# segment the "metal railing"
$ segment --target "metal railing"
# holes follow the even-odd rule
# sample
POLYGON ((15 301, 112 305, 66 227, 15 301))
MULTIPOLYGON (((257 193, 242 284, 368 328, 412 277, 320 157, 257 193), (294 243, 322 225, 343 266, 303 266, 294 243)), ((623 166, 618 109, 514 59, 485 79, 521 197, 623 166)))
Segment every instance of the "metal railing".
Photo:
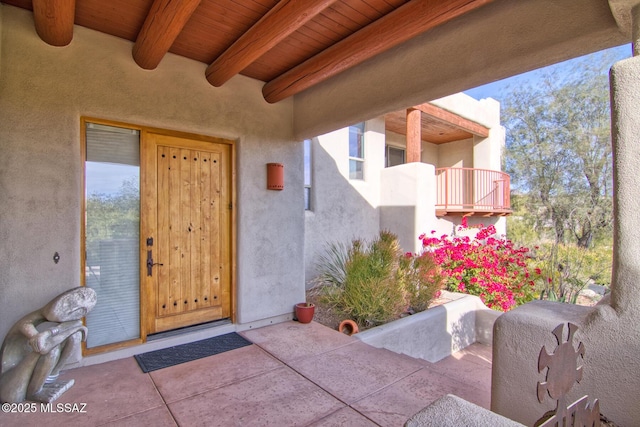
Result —
POLYGON ((450 212, 478 212, 502 214, 510 212, 510 176, 502 171, 468 168, 438 168, 436 171, 437 193, 436 210, 450 212))

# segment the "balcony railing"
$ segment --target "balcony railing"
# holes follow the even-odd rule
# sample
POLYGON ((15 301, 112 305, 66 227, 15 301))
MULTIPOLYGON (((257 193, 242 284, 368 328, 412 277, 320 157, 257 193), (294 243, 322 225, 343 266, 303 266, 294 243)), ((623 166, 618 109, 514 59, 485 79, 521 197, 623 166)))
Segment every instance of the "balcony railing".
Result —
POLYGON ((503 172, 491 170, 467 168, 436 168, 437 191, 436 212, 438 216, 479 214, 487 216, 498 215, 507 215, 511 214, 510 199, 510 176, 503 172))

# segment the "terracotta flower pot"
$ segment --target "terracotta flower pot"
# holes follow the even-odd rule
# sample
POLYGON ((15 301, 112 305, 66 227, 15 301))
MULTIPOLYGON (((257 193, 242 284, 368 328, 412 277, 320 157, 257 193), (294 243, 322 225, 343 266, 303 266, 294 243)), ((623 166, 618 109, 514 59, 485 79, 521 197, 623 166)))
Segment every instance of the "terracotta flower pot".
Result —
POLYGON ((295 311, 296 317, 300 323, 310 323, 313 319, 315 307, 312 303, 298 303, 295 307, 295 311))
POLYGON ((347 319, 345 320, 344 320, 340 323, 338 328, 339 332, 346 334, 350 336, 354 334, 359 332, 359 329, 357 324, 353 320, 347 319))

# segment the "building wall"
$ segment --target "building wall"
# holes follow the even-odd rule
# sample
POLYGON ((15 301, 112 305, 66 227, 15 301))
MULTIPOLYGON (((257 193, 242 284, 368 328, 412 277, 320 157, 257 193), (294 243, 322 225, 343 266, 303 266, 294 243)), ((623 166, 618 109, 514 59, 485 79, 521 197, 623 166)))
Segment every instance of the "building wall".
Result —
MULTIPOLYGON (((382 229, 387 229, 397 234, 404 251, 417 252, 422 248, 417 236, 435 230, 438 235, 455 233, 455 227, 460 224, 462 218, 453 216, 439 218, 435 216, 436 191, 435 168, 446 167, 486 168, 500 171, 504 132, 500 122, 500 107, 498 102, 492 99, 478 101, 464 94, 456 94, 433 102, 439 106, 490 128, 489 138, 476 137, 444 144, 422 143, 421 163, 385 168, 385 145, 406 148, 406 136, 385 130, 383 117, 366 122, 366 168, 364 181, 349 180, 349 130, 345 128, 313 138, 312 147, 312 173, 311 208, 305 215, 305 275, 308 288, 313 286, 313 280, 317 275, 317 264, 320 256, 331 242, 347 243, 354 238, 370 239, 382 229)), ((495 225, 500 235, 506 232, 505 218, 491 217, 471 217, 468 221, 469 225, 495 225)))
POLYGON ((302 144, 292 138, 293 105, 290 99, 270 106, 261 95, 262 82, 238 76, 219 89, 209 85, 203 75, 207 65, 168 54, 154 71, 140 69, 131 58, 132 43, 77 26, 71 44, 61 48, 46 45, 35 33, 31 12, 1 4, 0 7, 0 247, 0 338, 22 315, 41 307, 58 294, 81 283, 80 241, 82 160, 80 142, 80 116, 86 116, 236 140, 237 231, 237 322, 244 323, 291 314, 293 305, 304 298, 304 274, 303 157, 302 144), (285 190, 266 191, 266 165, 269 161, 285 164, 285 190), (57 265, 52 259, 55 251, 61 255, 57 265))
POLYGON ((305 212, 305 274, 308 288, 313 285, 310 281, 317 276, 316 266, 319 257, 329 243, 336 242, 349 243, 353 238, 371 239, 379 233, 379 212, 377 208, 380 196, 380 174, 384 166, 384 120, 380 118, 365 122, 365 163, 364 180, 349 180, 349 128, 344 128, 312 139, 312 169, 311 210, 305 212))
POLYGON ((438 162, 437 167, 470 168, 474 167, 473 144, 473 139, 467 139, 465 140, 460 140, 438 145, 438 162))
MULTIPOLYGON (((439 164, 439 149, 437 144, 430 143, 423 141, 422 144, 421 161, 424 163, 431 164, 437 168, 439 164)), ((406 137, 404 141, 406 147, 406 137)))

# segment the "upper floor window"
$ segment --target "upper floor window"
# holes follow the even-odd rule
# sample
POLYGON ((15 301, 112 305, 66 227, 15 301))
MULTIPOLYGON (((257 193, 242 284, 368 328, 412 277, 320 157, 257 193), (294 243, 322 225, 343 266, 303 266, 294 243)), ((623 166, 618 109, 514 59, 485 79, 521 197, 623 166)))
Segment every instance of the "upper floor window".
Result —
POLYGON ((349 178, 363 180, 364 178, 364 162, 365 158, 364 143, 364 123, 360 123, 349 127, 349 178))
POLYGON ((391 167, 404 164, 405 162, 405 151, 404 149, 391 146, 387 146, 386 155, 386 167, 391 167))
POLYGON ((312 142, 309 138, 304 141, 304 188, 305 206, 305 210, 311 210, 311 164, 312 160, 311 147, 312 142))

